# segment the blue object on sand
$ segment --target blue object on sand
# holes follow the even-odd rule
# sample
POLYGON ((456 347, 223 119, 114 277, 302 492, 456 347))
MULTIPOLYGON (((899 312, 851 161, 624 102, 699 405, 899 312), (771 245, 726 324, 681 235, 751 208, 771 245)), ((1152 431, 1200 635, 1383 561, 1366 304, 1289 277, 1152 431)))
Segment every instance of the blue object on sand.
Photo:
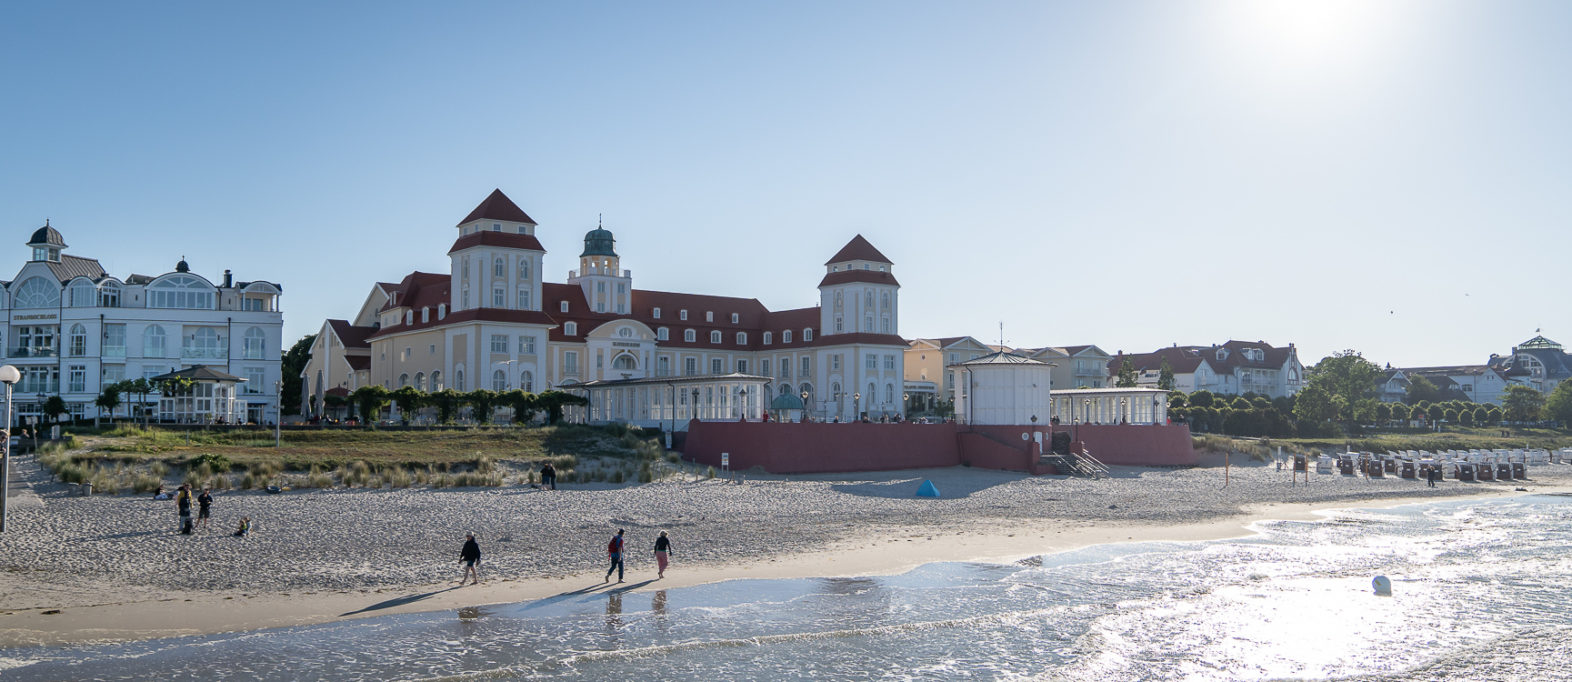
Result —
POLYGON ((916 492, 916 496, 923 497, 939 498, 940 494, 936 487, 931 480, 925 479, 923 483, 916 492))

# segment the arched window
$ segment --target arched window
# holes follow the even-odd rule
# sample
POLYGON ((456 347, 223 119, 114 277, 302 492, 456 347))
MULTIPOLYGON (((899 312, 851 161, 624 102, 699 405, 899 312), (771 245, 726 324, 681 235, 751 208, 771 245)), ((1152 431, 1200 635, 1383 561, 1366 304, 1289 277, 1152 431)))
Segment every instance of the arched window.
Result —
POLYGON ((492 379, 492 390, 498 392, 507 391, 507 378, 505 372, 499 369, 494 371, 492 379))
POLYGON ((444 387, 441 381, 441 371, 432 371, 430 379, 430 390, 433 392, 442 391, 444 387))
POLYGON ((426 390, 425 383, 425 376, 423 372, 417 372, 415 376, 414 387, 418 390, 423 392, 426 390))
POLYGON ((455 370, 455 384, 454 386, 456 390, 461 392, 466 390, 464 369, 461 367, 455 370))
POLYGON ((793 395, 793 388, 791 384, 787 383, 783 383, 780 387, 780 395, 793 395))
POLYGON ((792 343, 792 334, 790 330, 784 330, 782 333, 782 343, 792 343))
POLYGON ((527 282, 531 280, 531 263, 529 257, 521 257, 519 262, 518 271, 518 277, 521 282, 527 282))
POLYGON ((120 302, 122 289, 120 284, 113 281, 106 281, 99 287, 99 307, 120 307, 120 302))
POLYGON ((70 307, 95 307, 97 299, 97 291, 92 283, 84 279, 76 279, 70 286, 70 307))
POLYGON ((69 345, 69 354, 73 356, 85 356, 87 353, 87 336, 85 327, 79 323, 74 325, 70 328, 68 341, 69 345))
POLYGON ((246 359, 262 359, 264 356, 266 335, 259 327, 251 327, 244 333, 243 340, 243 354, 246 359))
POLYGON ((841 385, 838 383, 832 383, 831 390, 831 396, 832 396, 838 399, 841 393, 841 385))
POLYGON ((493 272, 493 276, 499 278, 506 276, 505 263, 504 259, 500 257, 496 257, 494 260, 493 272))
POLYGON ((188 275, 175 275, 160 280, 151 285, 147 292, 147 307, 169 309, 199 309, 210 310, 214 309, 214 293, 212 287, 199 277, 188 275))
POLYGON ((614 360, 612 366, 613 370, 635 370, 637 367, 637 362, 632 354, 624 353, 617 356, 614 360))
POLYGON ((528 370, 524 370, 521 374, 520 381, 520 386, 523 391, 529 393, 534 393, 533 380, 533 376, 532 372, 528 370))
POLYGON ((684 342, 696 342, 696 334, 695 330, 691 329, 685 329, 684 332, 684 342))
POLYGON ((747 336, 746 332, 736 332, 736 345, 747 345, 747 336))
POLYGON ((881 310, 887 312, 890 310, 890 294, 887 292, 881 294, 881 310))
POLYGON ((42 277, 34 277, 27 280, 14 289, 13 297, 14 307, 19 308, 54 308, 60 305, 60 290, 58 284, 42 277))
POLYGON ((668 328, 662 327, 657 329, 657 341, 665 341, 669 340, 669 332, 668 328))
POLYGON ((712 331, 710 335, 710 342, 713 344, 718 344, 722 342, 722 336, 721 332, 717 330, 718 331, 712 331))
POLYGON ((813 332, 811 328, 803 328, 803 341, 806 342, 812 341, 813 337, 813 332))
POLYGON ((885 391, 885 403, 895 403, 895 397, 893 384, 886 384, 885 391))
POLYGON ((564 324, 564 335, 573 336, 577 334, 577 323, 569 321, 564 324))
POLYGON ((398 383, 398 387, 401 388, 409 385, 410 376, 406 373, 404 373, 399 376, 398 383))
POLYGON ((143 332, 143 351, 142 356, 146 358, 163 358, 167 356, 167 334, 160 325, 150 325, 143 332))
POLYGON ((762 334, 762 341, 764 345, 770 345, 772 342, 772 333, 767 331, 762 334))

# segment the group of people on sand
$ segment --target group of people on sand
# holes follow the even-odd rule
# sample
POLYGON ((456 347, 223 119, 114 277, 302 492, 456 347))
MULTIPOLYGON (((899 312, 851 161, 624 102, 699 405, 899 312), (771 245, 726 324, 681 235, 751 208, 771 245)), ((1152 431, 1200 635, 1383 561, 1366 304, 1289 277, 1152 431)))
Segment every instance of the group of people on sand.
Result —
MULTIPOLYGON (((473 533, 466 533, 466 540, 461 550, 460 561, 463 567, 463 573, 458 584, 463 585, 468 580, 472 584, 479 584, 478 566, 481 560, 481 551, 473 533)), ((617 583, 624 583, 624 554, 625 550, 624 537, 625 529, 618 529, 607 545, 610 566, 602 582, 609 582, 611 575, 615 572, 618 578, 617 583)), ((660 531, 653 545, 653 552, 658 568, 657 579, 662 579, 669 564, 671 542, 666 531, 660 531)))
MULTIPOLYGON (((179 519, 177 533, 191 536, 197 529, 206 529, 210 521, 213 498, 210 488, 204 488, 199 495, 193 497, 191 484, 182 484, 173 495, 166 493, 160 485, 154 495, 154 500, 168 500, 173 498, 176 503, 179 519), (195 522, 192 518, 193 499, 198 507, 195 522)), ((248 535, 251 527, 249 516, 243 516, 233 536, 242 537, 248 535)))

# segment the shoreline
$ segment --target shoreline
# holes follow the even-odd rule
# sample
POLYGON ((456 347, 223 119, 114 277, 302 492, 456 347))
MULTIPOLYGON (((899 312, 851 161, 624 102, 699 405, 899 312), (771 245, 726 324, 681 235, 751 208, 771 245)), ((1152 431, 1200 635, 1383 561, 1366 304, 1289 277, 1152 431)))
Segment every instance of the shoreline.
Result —
POLYGON ((633 566, 624 585, 602 584, 600 570, 527 578, 498 578, 482 563, 482 584, 457 588, 453 582, 382 588, 236 594, 221 590, 169 591, 137 590, 128 596, 126 586, 107 581, 96 590, 71 592, 75 599, 57 606, 15 609, 0 617, 0 648, 87 645, 240 632, 338 622, 379 616, 454 610, 470 607, 535 601, 582 590, 647 592, 741 579, 776 579, 896 575, 925 564, 940 562, 1010 563, 1027 557, 1070 551, 1096 545, 1133 542, 1198 542, 1248 536, 1254 523, 1272 520, 1316 520, 1324 510, 1355 508, 1379 508, 1472 498, 1572 492, 1572 485, 1559 482, 1522 491, 1508 489, 1459 491, 1451 495, 1377 497, 1245 504, 1241 513, 1209 520, 1183 522, 1042 518, 1019 520, 1007 527, 986 519, 962 518, 938 528, 876 524, 835 540, 821 550, 685 564, 682 552, 674 551, 667 578, 655 582, 646 560, 633 566))

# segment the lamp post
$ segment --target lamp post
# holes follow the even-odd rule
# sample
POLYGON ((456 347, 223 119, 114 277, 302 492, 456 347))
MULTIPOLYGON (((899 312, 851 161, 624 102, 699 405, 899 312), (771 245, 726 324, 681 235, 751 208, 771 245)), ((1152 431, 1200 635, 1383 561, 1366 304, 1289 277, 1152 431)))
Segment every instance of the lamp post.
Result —
POLYGON ((692 402, 690 408, 691 417, 694 419, 699 419, 698 404, 700 392, 696 387, 692 391, 692 402))
POLYGON ((281 441, 282 395, 281 397, 282 384, 281 380, 275 382, 275 448, 280 447, 281 441))
POLYGON ((0 430, 0 437, 4 438, 0 445, 0 533, 5 532, 9 494, 9 473, 11 454, 10 436, 12 421, 12 390, 15 383, 21 379, 19 370, 11 365, 0 366, 0 383, 4 383, 5 403, 5 417, 4 428, 0 430))
POLYGON ((805 390, 800 392, 800 398, 802 402, 802 416, 801 421, 805 422, 808 421, 808 402, 809 396, 808 392, 805 390))
POLYGON ((902 397, 902 403, 901 416, 903 421, 910 410, 910 394, 903 392, 902 397))
POLYGON ((1128 397, 1120 397, 1120 424, 1127 424, 1129 420, 1129 415, 1127 411, 1128 401, 1128 397))
POLYGON ((856 392, 854 395, 854 421, 861 422, 860 399, 860 392, 856 392))
POLYGON ((742 416, 740 420, 746 421, 748 416, 747 409, 748 408, 747 401, 747 391, 746 386, 742 388, 738 389, 738 405, 742 416))

